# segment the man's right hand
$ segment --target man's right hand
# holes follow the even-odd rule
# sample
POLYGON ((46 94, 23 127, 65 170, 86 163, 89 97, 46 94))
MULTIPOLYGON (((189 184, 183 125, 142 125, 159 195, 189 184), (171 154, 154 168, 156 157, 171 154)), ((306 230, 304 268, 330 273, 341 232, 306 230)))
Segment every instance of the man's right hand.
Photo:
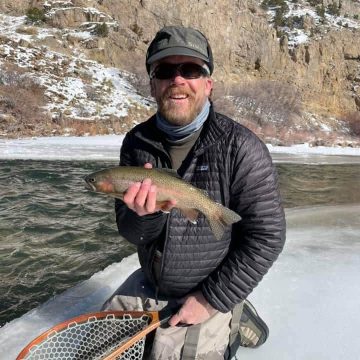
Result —
MULTIPOLYGON (((160 210, 165 211, 170 211, 176 204, 176 200, 171 200, 167 202, 167 204, 161 206, 161 208, 157 205, 156 201, 157 197, 157 187, 152 182, 150 178, 145 178, 142 182, 138 182, 131 184, 124 195, 123 200, 128 207, 135 212, 140 216, 151 214, 160 210)), ((148 169, 152 169, 152 164, 147 163, 143 166, 148 169)))

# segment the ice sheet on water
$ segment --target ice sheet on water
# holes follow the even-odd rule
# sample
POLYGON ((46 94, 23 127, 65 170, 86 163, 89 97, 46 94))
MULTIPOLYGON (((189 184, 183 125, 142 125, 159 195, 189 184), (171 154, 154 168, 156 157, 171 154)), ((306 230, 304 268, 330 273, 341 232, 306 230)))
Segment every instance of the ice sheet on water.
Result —
MULTIPOLYGON (((356 337, 357 326, 360 322, 360 313, 357 308, 360 290, 357 286, 360 260, 360 205, 289 209, 286 214, 288 226, 287 241, 284 251, 261 283, 249 297, 270 328, 270 337, 266 344, 257 350, 242 348, 238 352, 241 358, 261 360, 269 359, 284 360, 295 359, 300 360, 357 359, 360 351, 360 345, 356 337)), ((137 256, 132 255, 118 264, 114 264, 77 286, 52 299, 38 308, 0 328, 0 346, 3 354, 7 354, 9 359, 14 359, 17 353, 34 337, 56 323, 85 312, 98 310, 105 299, 138 267, 137 256)))
POLYGON ((287 214, 288 229, 286 246, 282 255, 260 285, 250 297, 270 327, 270 337, 268 343, 256 350, 241 349, 240 354, 247 359, 265 360, 272 359, 282 360, 295 359, 299 360, 318 359, 354 359, 359 357, 360 345, 354 336, 357 326, 360 322, 360 314, 357 309, 360 289, 357 285, 360 260, 360 204, 351 206, 321 207, 289 210, 287 214))

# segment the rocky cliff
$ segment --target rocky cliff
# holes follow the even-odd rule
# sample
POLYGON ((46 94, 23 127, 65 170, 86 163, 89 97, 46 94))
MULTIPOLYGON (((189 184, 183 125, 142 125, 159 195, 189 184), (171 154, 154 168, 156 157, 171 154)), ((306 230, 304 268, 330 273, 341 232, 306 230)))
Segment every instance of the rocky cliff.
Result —
MULTIPOLYGON (((320 25, 310 21, 305 30, 309 33, 319 32, 308 41, 289 48, 286 35, 279 39, 275 28, 269 24, 269 17, 256 1, 230 1, 200 0, 195 2, 180 0, 142 1, 105 0, 101 1, 72 1, 76 7, 53 11, 49 19, 49 24, 60 28, 77 27, 87 21, 112 21, 106 17, 110 15, 117 24, 102 48, 101 59, 104 63, 132 70, 143 66, 144 56, 147 45, 159 28, 168 24, 191 26, 198 28, 208 36, 212 45, 216 64, 215 78, 236 83, 246 80, 263 79, 282 81, 293 84, 300 90, 304 102, 312 108, 338 113, 342 112, 360 110, 360 31, 358 26, 346 27, 330 27, 319 29, 320 25), (102 12, 102 16, 91 16, 82 9, 86 6, 94 6, 102 12)), ((352 15, 360 14, 360 2, 343 1, 343 12, 352 11, 352 15)), ((92 52, 99 58, 99 49, 89 51, 90 57, 92 52)))
POLYGON ((269 87, 270 83, 282 84, 296 95, 304 112, 318 115, 322 118, 342 118, 348 114, 360 113, 360 2, 356 0, 328 1, 303 1, 265 0, 261 3, 254 0, 230 1, 200 0, 196 1, 174 0, 142 0, 138 1, 120 0, 66 0, 62 1, 38 0, 27 1, 13 0, 3 0, 0 6, 0 12, 10 15, 20 15, 33 6, 44 10, 46 21, 41 26, 62 30, 62 35, 54 35, 54 39, 42 40, 45 45, 56 51, 68 52, 75 47, 79 53, 104 65, 114 67, 144 76, 144 57, 148 44, 158 29, 165 25, 174 24, 196 27, 207 35, 212 46, 215 59, 215 77, 223 94, 233 96, 234 89, 264 82, 269 87), (79 37, 73 32, 93 31, 95 24, 107 23, 108 32, 105 37, 97 36, 85 39, 79 37), (320 3, 326 11, 321 14, 320 3))

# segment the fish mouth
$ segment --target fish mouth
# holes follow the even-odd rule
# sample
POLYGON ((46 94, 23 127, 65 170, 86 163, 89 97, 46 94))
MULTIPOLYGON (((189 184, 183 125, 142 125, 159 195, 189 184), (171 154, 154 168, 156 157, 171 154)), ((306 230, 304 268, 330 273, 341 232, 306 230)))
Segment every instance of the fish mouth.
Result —
POLYGON ((96 188, 94 184, 95 183, 95 179, 94 178, 90 176, 86 176, 84 179, 85 183, 85 188, 92 191, 96 191, 96 188))

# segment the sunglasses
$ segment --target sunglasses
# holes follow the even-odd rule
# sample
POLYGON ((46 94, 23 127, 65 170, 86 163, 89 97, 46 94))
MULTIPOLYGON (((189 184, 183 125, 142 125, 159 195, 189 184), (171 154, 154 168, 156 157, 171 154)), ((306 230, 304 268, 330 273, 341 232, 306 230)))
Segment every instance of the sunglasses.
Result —
POLYGON ((151 79, 155 78, 161 80, 172 79, 178 74, 185 79, 195 79, 199 78, 203 76, 208 76, 209 72, 206 67, 206 65, 202 66, 195 63, 182 63, 178 64, 162 63, 157 66, 150 76, 151 79))

